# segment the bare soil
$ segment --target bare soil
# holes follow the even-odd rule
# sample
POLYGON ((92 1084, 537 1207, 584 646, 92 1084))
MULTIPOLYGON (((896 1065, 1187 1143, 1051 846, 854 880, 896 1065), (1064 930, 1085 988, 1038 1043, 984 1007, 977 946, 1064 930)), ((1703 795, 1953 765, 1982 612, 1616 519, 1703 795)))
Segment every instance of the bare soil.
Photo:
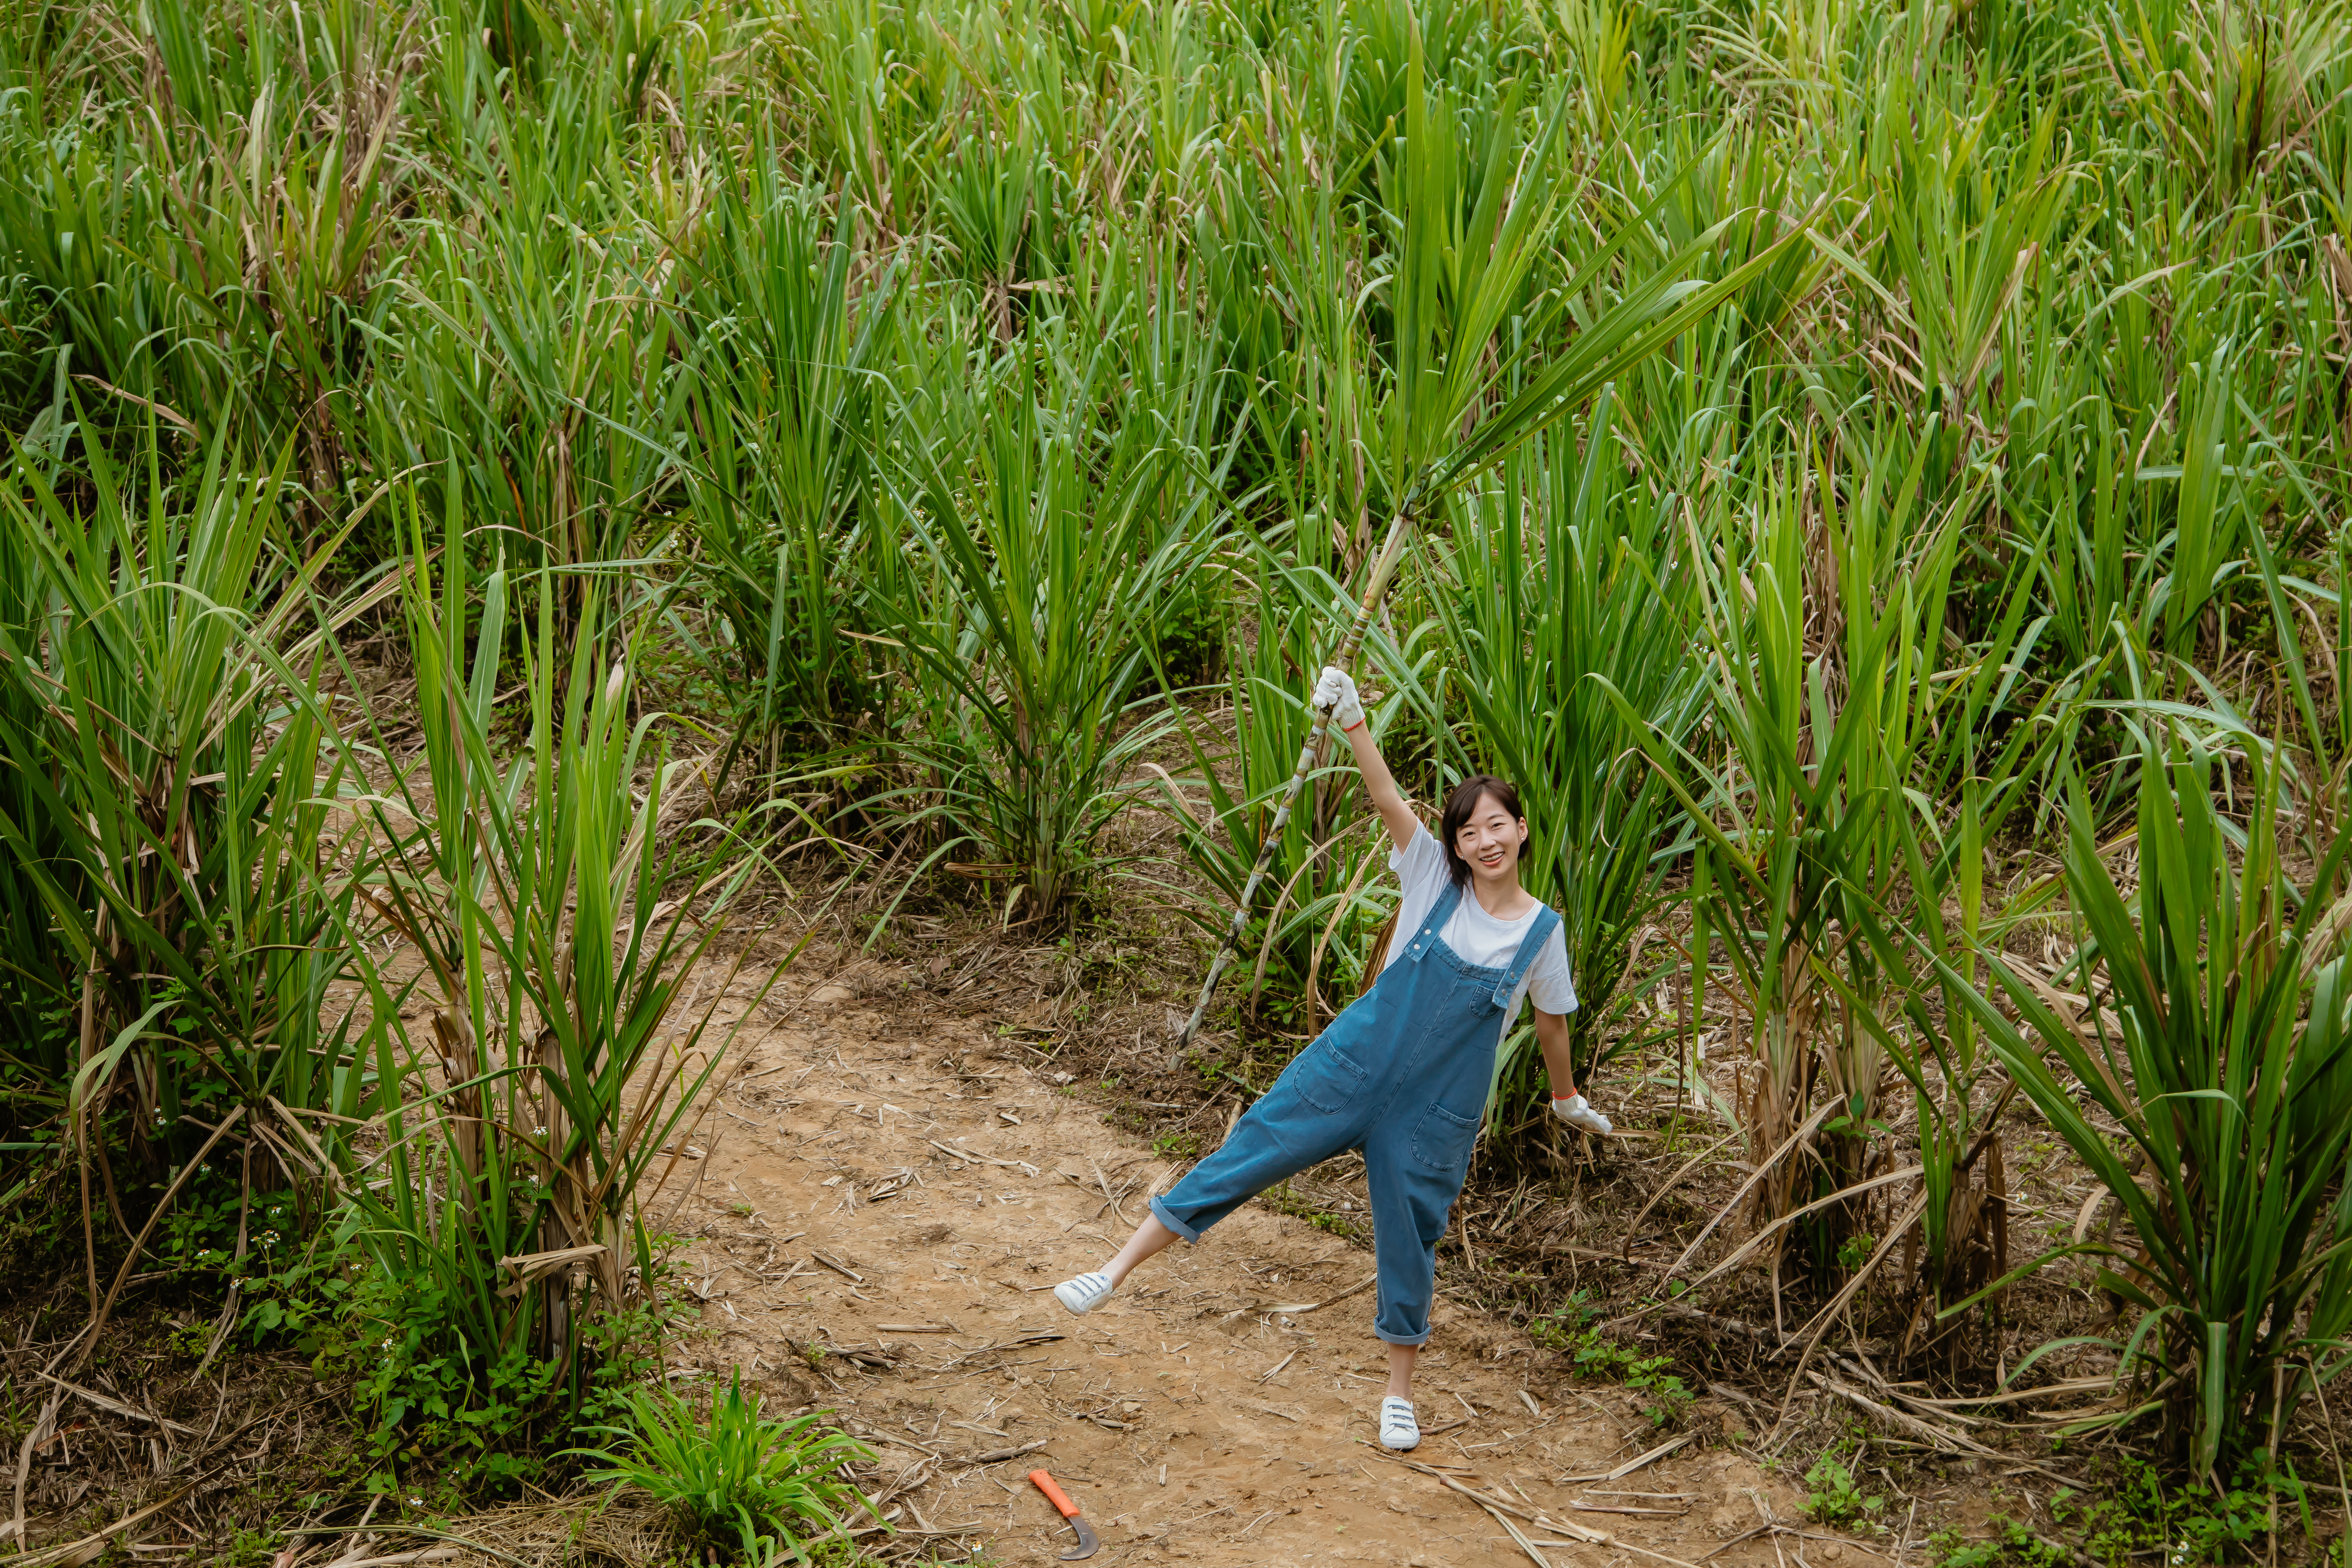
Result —
MULTIPOLYGON (((1386 1357, 1373 1332, 1369 1238, 1338 1236, 1261 1202, 1141 1268, 1114 1300, 1084 1318, 1062 1310, 1049 1287, 1107 1258, 1136 1216, 1186 1165, 1118 1131, 1076 1080, 983 1019, 911 1017, 849 984, 808 978, 771 993, 767 1031, 750 1034, 695 1140, 708 1153, 671 1228, 694 1237, 679 1258, 708 1331, 678 1347, 679 1359, 721 1376, 737 1369, 793 1405, 828 1407, 881 1454, 903 1536, 1006 1563, 1050 1563, 1073 1539, 1025 1473, 1050 1469, 1102 1536, 1101 1562, 1501 1564, 1530 1560, 1488 1511, 1380 1449, 1373 1430, 1386 1357)), ((1555 1560, 1612 1564, 1706 1557, 1732 1568, 1899 1554, 1900 1542, 1849 1543, 1828 1531, 1749 1533, 1770 1521, 1799 1527, 1803 1489, 1707 1440, 1722 1415, 1705 1400, 1679 1434, 1654 1426, 1639 1395, 1609 1384, 1579 1385, 1555 1353, 1459 1299, 1441 1299, 1415 1389, 1425 1436, 1413 1459, 1544 1515, 1610 1535, 1555 1560), (1615 1479, 1596 1479, 1680 1435, 1680 1447, 1615 1479)))

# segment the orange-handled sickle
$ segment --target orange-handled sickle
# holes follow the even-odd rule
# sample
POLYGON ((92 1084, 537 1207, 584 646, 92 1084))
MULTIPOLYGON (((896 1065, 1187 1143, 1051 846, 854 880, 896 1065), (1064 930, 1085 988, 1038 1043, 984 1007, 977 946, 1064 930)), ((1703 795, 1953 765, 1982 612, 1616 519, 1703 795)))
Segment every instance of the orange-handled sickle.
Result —
POLYGON ((1059 1487, 1046 1470, 1040 1468, 1030 1472, 1028 1478, 1069 1522, 1077 1533, 1077 1545, 1059 1554, 1062 1561, 1078 1561, 1092 1556, 1099 1547, 1099 1540, 1092 1527, 1084 1520, 1077 1506, 1059 1487))

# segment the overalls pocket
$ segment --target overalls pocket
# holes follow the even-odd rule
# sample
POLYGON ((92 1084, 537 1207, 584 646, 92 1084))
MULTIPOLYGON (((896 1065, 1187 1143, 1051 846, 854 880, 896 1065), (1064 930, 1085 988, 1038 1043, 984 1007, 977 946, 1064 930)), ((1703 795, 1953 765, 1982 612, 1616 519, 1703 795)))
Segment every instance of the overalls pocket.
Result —
POLYGON ((1465 1170, 1480 1125, 1477 1119, 1460 1116, 1433 1101, 1414 1128, 1411 1144, 1413 1159, 1437 1172, 1452 1175, 1465 1170))
POLYGON ((1368 1079, 1367 1069, 1328 1039, 1296 1060, 1291 1070, 1297 1073, 1296 1088, 1301 1100, 1316 1110, 1328 1115, 1346 1109, 1361 1096, 1368 1079))

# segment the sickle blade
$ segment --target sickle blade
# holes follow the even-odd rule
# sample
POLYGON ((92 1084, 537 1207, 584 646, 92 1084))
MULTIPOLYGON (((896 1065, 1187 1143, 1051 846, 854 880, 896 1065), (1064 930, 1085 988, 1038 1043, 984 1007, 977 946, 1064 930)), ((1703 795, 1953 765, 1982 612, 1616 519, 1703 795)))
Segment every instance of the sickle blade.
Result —
POLYGON ((1073 1514, 1067 1521, 1077 1532, 1078 1541, 1075 1547, 1059 1554, 1061 1561, 1077 1561, 1091 1557, 1098 1550, 1100 1542, 1094 1530, 1082 1516, 1073 1514))

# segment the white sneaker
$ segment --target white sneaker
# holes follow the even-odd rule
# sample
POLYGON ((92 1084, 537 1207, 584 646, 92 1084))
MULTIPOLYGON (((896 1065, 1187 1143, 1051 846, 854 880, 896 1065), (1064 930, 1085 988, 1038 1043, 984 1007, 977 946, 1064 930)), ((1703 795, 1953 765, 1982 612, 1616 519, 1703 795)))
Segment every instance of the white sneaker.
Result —
POLYGON ((1568 1125, 1580 1131, 1604 1137, 1613 1133, 1613 1125, 1607 1117, 1591 1107, 1580 1093, 1565 1100, 1556 1098, 1551 1100, 1552 1110, 1568 1125))
POLYGON ((1393 1451, 1410 1451, 1417 1447, 1421 1439, 1413 1405, 1410 1400, 1393 1395, 1383 1397, 1381 1407, 1379 1437, 1382 1446, 1393 1451))
POLYGON ((1108 1275, 1098 1270, 1082 1274, 1054 1287, 1055 1298, 1073 1314, 1085 1314, 1110 1297, 1114 1289, 1113 1283, 1108 1275))

